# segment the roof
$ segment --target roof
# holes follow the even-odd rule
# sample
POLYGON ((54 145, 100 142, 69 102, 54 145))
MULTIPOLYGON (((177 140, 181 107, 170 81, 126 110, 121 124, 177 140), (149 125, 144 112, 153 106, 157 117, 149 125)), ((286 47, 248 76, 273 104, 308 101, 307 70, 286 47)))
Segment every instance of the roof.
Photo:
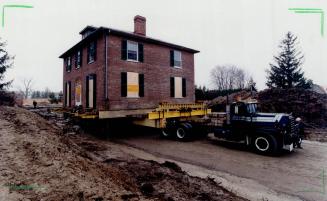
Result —
POLYGON ((91 26, 87 25, 89 26, 86 26, 83 30, 79 32, 79 34, 83 34, 88 31, 94 31, 98 28, 97 27, 91 26))
POLYGON ((136 34, 132 32, 129 32, 111 28, 103 27, 96 28, 96 27, 91 26, 86 26, 80 33, 82 34, 86 31, 91 30, 95 30, 86 37, 72 47, 61 55, 60 54, 59 58, 64 58, 72 53, 77 49, 83 46, 87 43, 92 40, 100 34, 103 33, 126 37, 126 38, 133 39, 144 42, 149 43, 156 44, 168 47, 175 49, 192 53, 199 53, 199 51, 197 50, 178 45, 171 43, 170 43, 157 39, 146 36, 136 34))

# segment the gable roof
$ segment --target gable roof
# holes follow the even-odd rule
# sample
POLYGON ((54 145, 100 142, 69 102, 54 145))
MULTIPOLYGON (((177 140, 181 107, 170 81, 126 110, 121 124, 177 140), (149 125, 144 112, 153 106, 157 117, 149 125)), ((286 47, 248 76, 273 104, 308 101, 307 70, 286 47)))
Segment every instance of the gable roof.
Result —
POLYGON ((90 29, 94 30, 93 32, 69 49, 61 55, 60 54, 59 58, 65 58, 65 57, 70 55, 79 48, 83 47, 86 44, 101 34, 111 34, 128 38, 129 39, 134 39, 138 41, 143 42, 155 44, 172 48, 178 50, 189 52, 194 54, 199 52, 200 51, 196 50, 182 46, 171 43, 170 43, 157 39, 146 36, 136 34, 132 32, 129 32, 111 28, 103 27, 96 28, 96 27, 91 26, 87 26, 79 33, 83 33, 87 30, 91 30, 90 29))

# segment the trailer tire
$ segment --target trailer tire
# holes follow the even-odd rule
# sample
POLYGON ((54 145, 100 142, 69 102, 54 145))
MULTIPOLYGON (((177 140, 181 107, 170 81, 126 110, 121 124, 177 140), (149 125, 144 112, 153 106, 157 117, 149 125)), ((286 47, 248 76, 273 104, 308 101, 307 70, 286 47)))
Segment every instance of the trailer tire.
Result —
POLYGON ((171 138, 172 134, 172 129, 167 128, 163 128, 162 130, 161 128, 161 133, 160 133, 162 138, 171 138))
POLYGON ((271 154, 273 155, 277 153, 278 149, 278 145, 277 141, 275 137, 270 135, 259 135, 255 137, 254 136, 253 143, 253 147, 257 153, 263 154, 268 155, 266 154, 271 154))
POLYGON ((177 125, 176 134, 176 138, 181 141, 186 141, 191 139, 192 129, 192 125, 189 123, 183 123, 178 126, 177 125))

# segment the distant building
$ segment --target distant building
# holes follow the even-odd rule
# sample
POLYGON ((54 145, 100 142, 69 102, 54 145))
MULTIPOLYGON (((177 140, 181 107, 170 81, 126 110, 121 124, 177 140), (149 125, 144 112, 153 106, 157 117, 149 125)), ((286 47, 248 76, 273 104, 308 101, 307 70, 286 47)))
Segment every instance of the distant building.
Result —
MULTIPOLYGON (((80 33, 83 39, 59 57, 64 59, 63 88, 64 107, 71 107, 80 105, 84 108, 92 108, 98 110, 127 110, 156 108, 160 102, 179 103, 192 103, 195 101, 194 76, 194 54, 199 52, 199 51, 146 36, 146 19, 141 16, 135 16, 134 21, 134 32, 126 32, 111 28, 87 26, 80 33)), ((166 30, 172 32, 175 30, 166 30)))

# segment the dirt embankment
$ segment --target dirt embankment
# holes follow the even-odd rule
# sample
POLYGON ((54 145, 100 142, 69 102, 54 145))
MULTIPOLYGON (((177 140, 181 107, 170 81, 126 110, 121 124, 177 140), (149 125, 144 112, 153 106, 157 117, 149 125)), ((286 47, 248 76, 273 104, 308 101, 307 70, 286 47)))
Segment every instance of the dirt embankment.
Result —
POLYGON ((300 117, 310 126, 322 128, 327 128, 327 94, 320 94, 309 90, 299 89, 268 89, 258 93, 258 100, 260 108, 263 112, 277 112, 292 113, 296 117, 300 117))
POLYGON ((225 190, 211 179, 202 179, 189 176, 173 163, 167 162, 162 164, 152 161, 140 160, 129 155, 121 154, 119 150, 100 145, 104 143, 90 136, 87 139, 73 132, 63 133, 61 129, 35 114, 22 109, 9 107, 0 107, 0 171, 0 200, 121 200, 245 200, 225 190), (108 152, 113 157, 105 158, 100 157, 96 152, 108 152))

